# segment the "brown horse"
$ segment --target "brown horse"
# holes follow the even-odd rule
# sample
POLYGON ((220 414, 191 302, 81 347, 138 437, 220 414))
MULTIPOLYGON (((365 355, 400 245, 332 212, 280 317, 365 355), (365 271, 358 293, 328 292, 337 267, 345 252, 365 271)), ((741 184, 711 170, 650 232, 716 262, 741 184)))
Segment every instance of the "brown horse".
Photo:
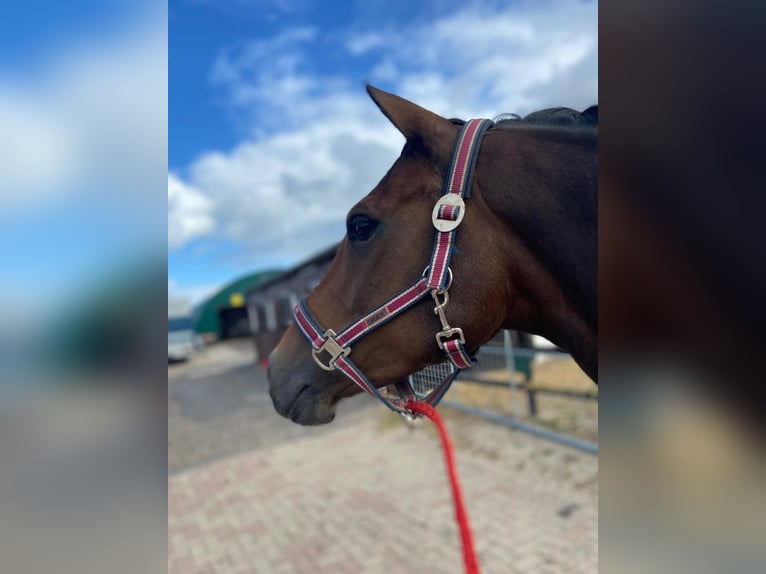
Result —
MULTIPOLYGON (((467 350, 472 353, 503 327, 542 335, 569 352, 584 371, 596 381, 597 370, 597 106, 580 113, 562 107, 533 113, 525 118, 498 122, 486 132, 477 160, 463 220, 457 232, 451 267, 454 279, 449 294, 448 322, 463 328, 467 350)), ((338 330, 387 300, 419 277, 432 254, 434 231, 431 214, 440 194, 462 121, 446 119, 397 96, 368 86, 368 92, 383 113, 407 139, 401 155, 373 191, 350 210, 347 220, 347 233, 326 276, 307 299, 308 309, 323 327, 338 330)), ((270 356, 270 394, 277 412, 301 424, 320 424, 332 421, 338 401, 361 390, 338 372, 321 370, 312 359, 311 348, 293 325, 270 356)), ((350 357, 378 388, 395 383, 427 365, 444 360, 434 337, 440 326, 429 297, 359 341, 350 357)))

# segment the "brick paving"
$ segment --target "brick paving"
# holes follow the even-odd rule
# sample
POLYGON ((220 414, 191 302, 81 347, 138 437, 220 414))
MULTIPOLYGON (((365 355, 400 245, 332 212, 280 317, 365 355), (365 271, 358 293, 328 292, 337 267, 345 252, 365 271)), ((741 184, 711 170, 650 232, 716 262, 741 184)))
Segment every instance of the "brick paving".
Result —
MULTIPOLYGON (((168 492, 169 572, 174 574, 319 573, 462 573, 460 545, 440 446, 428 420, 413 429, 364 396, 351 401, 332 424, 317 428, 304 428, 279 418, 263 399, 265 375, 258 367, 241 367, 196 378, 190 373, 170 380, 169 426, 171 470, 168 492), (213 387, 211 393, 184 393, 181 388, 198 388, 203 380, 213 387), (203 408, 193 400, 225 404, 203 408), (250 387, 231 383, 240 379, 250 380, 250 387)), ((483 573, 597 573, 597 458, 444 409, 443 413, 451 433, 483 573)))

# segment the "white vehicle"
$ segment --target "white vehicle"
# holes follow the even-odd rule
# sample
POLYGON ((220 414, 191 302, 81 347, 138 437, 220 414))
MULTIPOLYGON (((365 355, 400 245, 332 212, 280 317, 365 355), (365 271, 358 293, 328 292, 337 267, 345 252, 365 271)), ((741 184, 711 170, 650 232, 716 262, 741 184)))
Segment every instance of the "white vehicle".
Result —
POLYGON ((184 299, 168 299, 168 361, 175 361, 188 360, 194 349, 194 343, 195 339, 192 310, 189 300, 184 299))

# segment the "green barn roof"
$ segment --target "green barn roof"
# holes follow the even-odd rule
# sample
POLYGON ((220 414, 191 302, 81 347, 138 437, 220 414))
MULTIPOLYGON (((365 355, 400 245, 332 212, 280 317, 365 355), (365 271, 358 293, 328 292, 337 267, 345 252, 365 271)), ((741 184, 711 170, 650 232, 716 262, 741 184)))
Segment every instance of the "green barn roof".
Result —
POLYGON ((220 339, 222 335, 219 317, 219 312, 223 309, 245 305, 246 292, 250 289, 256 287, 281 273, 281 271, 265 271, 247 275, 238 279, 227 285, 195 308, 195 332, 199 334, 213 334, 220 339))

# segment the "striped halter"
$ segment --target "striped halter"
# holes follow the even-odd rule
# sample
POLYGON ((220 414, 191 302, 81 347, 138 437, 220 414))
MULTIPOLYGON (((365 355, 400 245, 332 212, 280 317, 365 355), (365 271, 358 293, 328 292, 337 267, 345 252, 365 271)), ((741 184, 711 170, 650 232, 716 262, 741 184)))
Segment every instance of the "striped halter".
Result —
POLYGON ((406 404, 415 400, 415 394, 408 381, 395 384, 400 398, 392 398, 378 390, 349 358, 351 346, 363 337, 396 317, 430 294, 435 304, 434 312, 439 318, 442 328, 435 336, 437 344, 455 368, 446 378, 422 400, 435 406, 445 393, 460 371, 471 367, 475 359, 467 353, 462 329, 449 326, 445 311, 449 300, 448 291, 452 282, 452 273, 449 264, 454 249, 456 229, 463 220, 465 209, 464 199, 469 199, 473 172, 483 135, 493 122, 486 119, 473 119, 464 124, 459 134, 446 179, 443 193, 433 209, 432 220, 436 234, 431 260, 420 278, 402 291, 347 326, 337 333, 331 329, 323 330, 311 314, 304 299, 294 309, 295 322, 299 330, 311 345, 313 359, 319 367, 327 371, 338 370, 368 393, 380 399, 388 408, 400 414, 412 415, 406 404))

